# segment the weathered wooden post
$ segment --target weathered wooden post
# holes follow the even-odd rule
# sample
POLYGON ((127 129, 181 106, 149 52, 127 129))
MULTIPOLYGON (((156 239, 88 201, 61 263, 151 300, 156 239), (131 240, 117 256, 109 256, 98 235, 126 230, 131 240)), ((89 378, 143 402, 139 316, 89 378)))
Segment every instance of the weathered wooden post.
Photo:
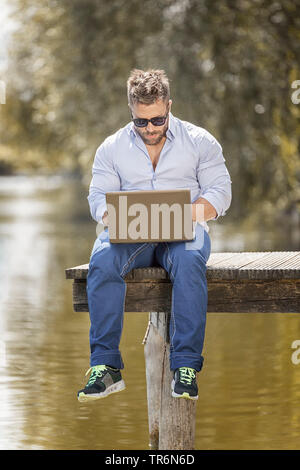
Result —
POLYGON ((169 450, 187 450, 194 449, 195 433, 196 405, 196 401, 189 400, 181 398, 173 398, 171 395, 171 382, 174 374, 170 371, 169 362, 170 347, 169 340, 169 330, 170 312, 151 312, 149 316, 149 322, 144 341, 145 347, 146 376, 147 384, 148 415, 150 446, 151 449, 169 450))
POLYGON ((159 449, 159 439, 160 417, 161 395, 162 391, 161 386, 163 371, 163 362, 165 345, 163 337, 158 331, 158 325, 159 315, 166 315, 154 312, 150 312, 148 326, 143 343, 144 345, 144 349, 146 372, 147 395, 148 413, 149 439, 149 447, 154 450, 159 449))

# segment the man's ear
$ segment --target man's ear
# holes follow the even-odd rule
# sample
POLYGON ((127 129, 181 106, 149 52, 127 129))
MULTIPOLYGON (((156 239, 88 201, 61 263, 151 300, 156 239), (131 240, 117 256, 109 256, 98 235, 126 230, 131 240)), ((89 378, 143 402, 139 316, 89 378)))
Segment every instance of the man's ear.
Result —
POLYGON ((172 100, 170 99, 168 103, 169 108, 169 112, 171 110, 172 100))

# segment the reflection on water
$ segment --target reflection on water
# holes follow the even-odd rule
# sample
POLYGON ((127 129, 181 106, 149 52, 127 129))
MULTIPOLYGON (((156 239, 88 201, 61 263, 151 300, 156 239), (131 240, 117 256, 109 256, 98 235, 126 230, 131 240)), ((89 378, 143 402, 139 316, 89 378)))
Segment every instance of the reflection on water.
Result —
MULTIPOLYGON (((123 373, 127 388, 119 394, 112 395, 105 400, 86 405, 77 403, 76 392, 86 381, 84 374, 89 365, 88 329, 89 321, 87 313, 75 314, 72 307, 72 283, 65 280, 64 268, 86 263, 96 234, 96 227, 89 215, 85 189, 78 181, 66 180, 56 177, 0 177, 0 449, 148 449, 148 432, 144 360, 142 343, 147 323, 147 314, 126 314, 121 346, 125 364, 123 373)), ((300 365, 291 363, 292 341, 300 339, 299 316, 295 314, 209 314, 205 346, 205 365, 199 377, 200 396, 197 410, 196 449, 299 449, 300 417, 300 365)), ((272 232, 261 239, 249 229, 244 233, 220 220, 209 225, 213 251, 272 249, 272 232)), ((275 249, 291 249, 276 238, 275 249)))

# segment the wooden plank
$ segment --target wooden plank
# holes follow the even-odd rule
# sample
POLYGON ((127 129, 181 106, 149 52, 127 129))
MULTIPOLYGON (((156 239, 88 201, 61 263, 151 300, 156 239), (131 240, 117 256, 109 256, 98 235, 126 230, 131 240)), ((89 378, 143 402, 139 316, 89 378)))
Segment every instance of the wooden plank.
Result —
MULTIPOLYGON (((208 312, 224 312, 241 313, 253 312, 296 313, 300 313, 300 279, 296 280, 262 280, 264 281, 250 280, 240 281, 223 279, 219 281, 208 281, 208 312)), ((164 282, 150 281, 148 282, 128 282, 125 303, 125 312, 146 312, 155 311, 159 312, 170 311, 171 307, 172 291, 172 286, 171 282, 164 282)), ((79 312, 88 311, 88 307, 86 291, 86 282, 83 280, 75 280, 73 284, 73 299, 74 311, 79 312)))
MULTIPOLYGON (((172 286, 170 282, 156 282, 150 281, 148 282, 128 282, 127 284, 125 304, 125 312, 145 312, 156 311, 158 312, 169 311, 171 308, 172 286)), ((86 282, 83 280, 75 280, 73 283, 73 301, 74 311, 79 312, 88 312, 88 306, 86 288, 86 282)))
POLYGON ((66 279, 86 279, 88 272, 89 264, 86 264, 82 265, 66 269, 65 271, 66 279))
POLYGON ((228 260, 208 267, 207 274, 207 278, 213 280, 222 279, 227 280, 234 279, 238 280, 255 279, 259 280, 278 279, 300 279, 300 261, 299 252, 270 252, 252 253, 247 252, 236 255, 228 260))
POLYGON ((208 312, 248 313, 300 313, 300 280, 267 280, 263 281, 251 280, 245 281, 224 281, 208 283, 208 312))
POLYGON ((285 279, 296 280, 300 278, 300 272, 299 268, 293 269, 269 269, 271 270, 263 269, 250 269, 242 269, 236 270, 232 269, 224 270, 225 269, 217 270, 218 269, 212 270, 208 269, 206 277, 210 281, 225 280, 223 281, 232 280, 255 280, 259 281, 270 280, 278 280, 285 279))
MULTIPOLYGON (((226 252, 224 253, 213 253, 211 254, 207 264, 208 267, 213 268, 215 266, 219 268, 219 263, 224 263, 225 261, 240 255, 247 255, 247 253, 238 253, 226 252)), ((66 279, 85 279, 87 275, 89 267, 88 262, 87 264, 79 265, 65 270, 66 279)), ((162 273, 162 278, 164 278, 164 269, 158 266, 153 268, 155 270, 152 272, 162 273)), ((261 252, 264 255, 270 252, 261 252)), ((152 269, 151 268, 140 268, 143 269, 152 269)), ((137 279, 140 279, 140 274, 137 279)), ((148 274, 147 270, 144 272, 148 274)), ((249 254, 252 256, 252 253, 249 254)))
MULTIPOLYGON (((85 279, 88 272, 89 264, 85 264, 77 266, 65 270, 66 275, 66 279, 85 279)), ((145 273, 145 277, 150 275, 152 279, 165 279, 167 274, 163 268, 158 266, 153 268, 153 272, 150 274, 149 268, 138 268, 144 271, 138 271, 135 279, 140 280, 142 277, 143 273, 145 273)), ((231 258, 236 256, 237 254, 240 255, 240 253, 224 252, 226 253, 212 253, 208 261, 207 266, 212 267, 223 261, 231 258)), ((134 276, 133 277, 128 275, 127 279, 134 279, 134 276)))
MULTIPOLYGON (((207 280, 231 280, 235 279, 238 280, 255 279, 259 280, 270 279, 300 279, 300 252, 246 252, 244 253, 213 253, 209 259, 207 265, 207 280)), ((136 268, 126 275, 125 280, 135 282, 153 280, 166 281, 170 282, 167 272, 161 267, 136 268)), ((86 279, 88 271, 88 264, 66 269, 66 278, 82 280, 86 279)))
POLYGON ((211 266, 213 267, 218 265, 218 263, 220 263, 229 259, 235 256, 238 253, 230 252, 220 252, 216 253, 212 252, 210 255, 209 260, 208 258, 207 266, 211 266))
POLYGON ((167 271, 161 267, 149 267, 145 268, 141 268, 135 269, 131 271, 133 275, 129 279, 126 274, 125 280, 140 281, 156 280, 165 281, 170 281, 167 271))
POLYGON ((239 269, 239 271, 235 277, 239 279, 258 279, 262 280, 275 279, 300 279, 300 257, 297 263, 297 252, 273 252, 273 253, 255 261, 239 269), (296 262, 291 263, 292 259, 296 262))
POLYGON ((297 253, 291 258, 282 262, 277 266, 281 269, 295 269, 299 268, 300 264, 300 253, 297 253))
MULTIPOLYGON (((281 266, 284 262, 288 261, 293 258, 295 258, 295 253, 293 252, 274 252, 257 259, 256 260, 251 262, 245 266, 241 267, 240 269, 244 270, 245 269, 275 269, 281 266)), ((300 262, 299 265, 300 267, 300 262)))
POLYGON ((236 253, 231 257, 227 259, 221 260, 211 266, 213 270, 215 266, 218 270, 222 269, 227 270, 237 270, 246 265, 258 259, 263 258, 269 254, 268 252, 242 252, 240 253, 236 253))

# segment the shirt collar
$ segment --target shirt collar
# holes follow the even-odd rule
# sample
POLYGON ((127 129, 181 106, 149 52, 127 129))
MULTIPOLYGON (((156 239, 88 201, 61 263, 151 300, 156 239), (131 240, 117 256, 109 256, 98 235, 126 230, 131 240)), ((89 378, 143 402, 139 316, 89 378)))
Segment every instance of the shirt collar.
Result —
POLYGON ((167 137, 168 137, 172 140, 174 137, 175 139, 176 131, 176 122, 174 117, 170 111, 169 113, 169 123, 167 133, 167 137))
MULTIPOLYGON (((168 128, 166 133, 167 139, 168 137, 171 141, 172 140, 175 138, 176 132, 176 122, 174 117, 170 111, 169 114, 169 119, 168 128)), ((134 125, 132 121, 128 124, 127 129, 127 131, 129 135, 131 135, 135 137, 137 137, 137 133, 134 127, 134 125)))

